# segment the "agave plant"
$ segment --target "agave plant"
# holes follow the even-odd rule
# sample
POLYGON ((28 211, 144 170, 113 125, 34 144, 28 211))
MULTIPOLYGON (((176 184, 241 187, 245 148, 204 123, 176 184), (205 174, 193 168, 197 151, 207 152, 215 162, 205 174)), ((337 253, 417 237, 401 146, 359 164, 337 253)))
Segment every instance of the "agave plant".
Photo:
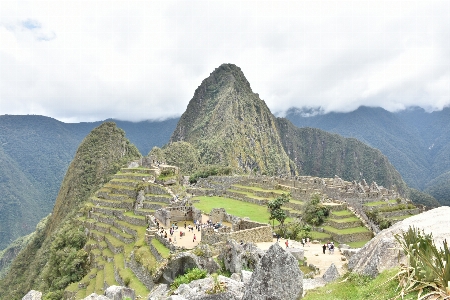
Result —
POLYGON ((413 227, 409 227, 408 231, 395 235, 395 237, 400 244, 408 259, 408 265, 402 267, 402 268, 396 276, 399 280, 399 287, 401 288, 400 297, 410 292, 417 291, 419 299, 450 299, 450 253, 446 239, 444 240, 443 249, 438 249, 433 241, 432 234, 428 234, 413 227))

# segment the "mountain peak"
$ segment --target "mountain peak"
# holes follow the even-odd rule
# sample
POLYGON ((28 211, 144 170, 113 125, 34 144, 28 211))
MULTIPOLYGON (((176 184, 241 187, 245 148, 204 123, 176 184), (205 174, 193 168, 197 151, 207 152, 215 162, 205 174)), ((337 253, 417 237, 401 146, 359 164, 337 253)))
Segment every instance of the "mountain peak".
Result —
POLYGON ((252 90, 244 74, 240 68, 232 64, 222 64, 211 73, 209 77, 203 80, 201 84, 196 90, 185 112, 181 117, 176 129, 171 138, 171 142, 184 141, 191 143, 199 150, 202 163, 211 164, 229 165, 236 168, 248 171, 259 171, 263 173, 273 174, 286 173, 290 171, 288 158, 282 147, 281 141, 277 135, 276 122, 274 117, 265 103, 252 90))

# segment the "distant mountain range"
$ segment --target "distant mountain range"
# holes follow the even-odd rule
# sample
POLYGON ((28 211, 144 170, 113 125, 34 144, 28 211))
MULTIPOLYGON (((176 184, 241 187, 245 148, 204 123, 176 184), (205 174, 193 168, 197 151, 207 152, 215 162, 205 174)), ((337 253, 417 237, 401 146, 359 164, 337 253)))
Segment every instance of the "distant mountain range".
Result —
POLYGON ((381 108, 361 107, 354 111, 347 113, 334 113, 322 114, 316 110, 292 108, 288 111, 286 117, 295 125, 299 127, 308 127, 319 128, 328 132, 336 133, 345 137, 353 137, 379 150, 388 157, 391 162, 400 173, 408 186, 421 190, 433 196, 443 205, 450 205, 450 108, 446 108, 440 111, 429 113, 421 108, 415 107, 395 113, 389 112, 381 108))
MULTIPOLYGON (((322 114, 319 110, 294 108, 288 111, 286 118, 275 118, 258 95, 254 94, 240 69, 233 65, 223 65, 211 74, 198 88, 186 111, 181 118, 162 121, 131 122, 112 120, 126 132, 126 136, 144 156, 155 146, 161 147, 169 141, 189 141, 199 152, 199 161, 203 164, 225 164, 265 174, 280 174, 286 172, 325 177, 337 175, 349 180, 364 178, 369 181, 373 180, 388 187, 394 182, 401 188, 403 180, 396 174, 396 168, 408 185, 431 194, 442 204, 450 205, 450 109, 429 113, 417 107, 396 113, 392 113, 380 108, 361 107, 354 112, 322 114), (382 151, 377 153, 360 142, 382 151), (320 128, 316 130, 304 127, 320 128)), ((33 231, 37 223, 52 210, 60 185, 77 148, 88 133, 103 122, 81 123, 64 123, 48 117, 32 115, 23 116, 3 115, 0 119, 0 229, 0 249, 4 248, 15 239, 33 231)), ((423 202, 424 195, 416 191, 410 197, 432 206, 437 204, 433 198, 423 202)))

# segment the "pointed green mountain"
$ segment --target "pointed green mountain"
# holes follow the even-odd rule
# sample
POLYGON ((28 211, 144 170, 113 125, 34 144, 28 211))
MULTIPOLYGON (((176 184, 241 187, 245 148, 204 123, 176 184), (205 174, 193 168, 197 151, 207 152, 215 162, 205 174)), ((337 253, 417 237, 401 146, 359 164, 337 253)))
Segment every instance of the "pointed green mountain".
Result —
POLYGON ((259 98, 258 94, 253 93, 249 83, 240 68, 232 64, 223 64, 211 73, 196 90, 194 96, 189 103, 187 109, 181 117, 171 138, 171 142, 186 141, 198 149, 201 163, 228 166, 246 171, 252 171, 269 174, 286 174, 292 171, 289 164, 289 159, 284 150, 277 131, 275 118, 270 111, 264 101, 259 98))
MULTIPOLYGON (((49 282, 49 276, 57 276, 61 270, 52 270, 49 262, 55 249, 52 242, 56 240, 65 241, 75 236, 84 237, 83 229, 78 227, 72 219, 91 194, 97 190, 105 183, 123 166, 128 162, 139 158, 140 154, 136 147, 125 138, 125 133, 112 122, 105 122, 93 130, 83 141, 79 147, 73 160, 68 169, 57 197, 53 211, 44 229, 36 234, 24 250, 20 252, 12 264, 8 273, 0 283, 0 299, 21 299, 29 290, 34 289, 45 291, 59 291, 73 281, 80 280, 73 274, 69 278, 61 276, 49 282)), ((64 253, 77 253, 82 241, 76 241, 71 245, 64 245, 64 251, 60 252, 64 261, 68 264, 73 261, 73 257, 64 257, 64 253)))

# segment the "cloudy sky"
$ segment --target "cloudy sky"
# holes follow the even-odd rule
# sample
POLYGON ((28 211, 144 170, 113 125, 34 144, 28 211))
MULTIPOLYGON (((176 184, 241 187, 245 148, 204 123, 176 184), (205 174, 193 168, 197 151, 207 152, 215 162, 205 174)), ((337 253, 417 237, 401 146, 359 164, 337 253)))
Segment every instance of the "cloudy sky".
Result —
POLYGON ((321 107, 325 111, 351 111, 361 105, 380 106, 393 112, 415 104, 430 110, 438 110, 450 104, 450 1, 404 1, 386 0, 324 1, 319 0, 299 1, 242 1, 148 0, 142 1, 54 0, 0 0, 0 114, 36 114, 49 116, 68 122, 103 120, 110 117, 125 120, 161 119, 181 115, 203 79, 222 63, 233 63, 241 67, 252 87, 275 113, 279 114, 291 107, 321 107))

